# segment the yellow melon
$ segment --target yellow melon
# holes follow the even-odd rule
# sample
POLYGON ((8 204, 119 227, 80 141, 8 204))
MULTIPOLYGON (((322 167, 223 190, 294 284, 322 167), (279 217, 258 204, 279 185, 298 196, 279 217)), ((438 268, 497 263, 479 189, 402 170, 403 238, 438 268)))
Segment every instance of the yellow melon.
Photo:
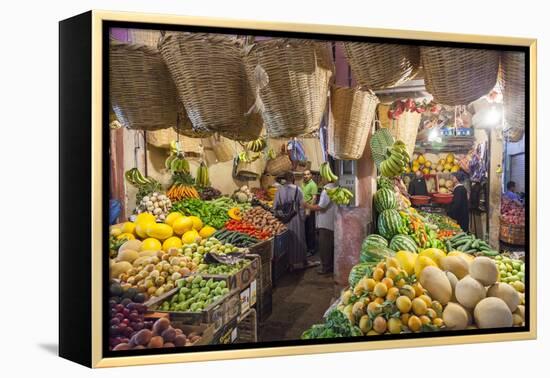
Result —
POLYGON ((184 217, 182 216, 184 215, 179 212, 172 212, 168 214, 165 220, 165 223, 172 227, 173 227, 174 222, 179 218, 184 217))
POLYGON ((162 241, 167 239, 173 235, 173 229, 169 225, 160 223, 154 223, 149 225, 147 229, 147 235, 150 237, 158 239, 162 241))
POLYGON ((144 223, 146 224, 154 222, 156 222, 156 220, 155 216, 149 213, 140 213, 136 218, 135 223, 138 224, 144 223))
POLYGON ((182 237, 182 242, 185 244, 191 244, 200 241, 201 238, 199 234, 196 230, 193 229, 184 233, 182 237))
POLYGON ((438 267, 438 265, 430 258, 426 256, 419 255, 416 259, 415 262, 415 267, 414 269, 417 279, 419 279, 422 272, 426 267, 431 266, 438 267))
POLYGON ((409 251, 401 250, 402 251, 398 251, 395 255, 395 258, 399 261, 400 267, 404 270, 405 270, 408 275, 412 275, 414 273, 415 263, 418 255, 415 253, 409 251))
POLYGON ((118 227, 112 227, 110 230, 110 235, 116 237, 117 237, 123 233, 122 229, 118 227))
POLYGON ((216 232, 216 229, 212 227, 207 225, 208 226, 204 226, 199 232, 199 236, 202 238, 209 238, 212 234, 216 232))
POLYGON ((148 238, 144 240, 143 241, 141 245, 141 251, 154 250, 158 251, 162 249, 162 246, 160 241, 154 238, 148 238))
POLYGON ((134 234, 136 225, 132 222, 125 222, 122 227, 122 231, 123 233, 127 233, 134 234))
POLYGON ((201 219, 195 216, 191 216, 190 215, 189 220, 190 218, 193 224, 193 229, 197 230, 198 231, 203 228, 203 224, 201 220, 201 219))
POLYGON ((193 227, 193 221, 188 217, 183 216, 178 218, 173 222, 173 231, 174 231, 176 235, 182 235, 186 232, 191 230, 193 227))
POLYGON ((118 238, 116 239, 121 240, 134 240, 135 238, 135 236, 133 234, 129 233, 122 233, 116 237, 118 238))
POLYGON ((165 251, 167 251, 172 248, 181 248, 183 243, 182 244, 182 240, 178 237, 176 236, 172 236, 164 241, 162 245, 162 249, 165 251))
POLYGON ((439 266, 440 262, 440 259, 446 256, 445 252, 439 249, 435 248, 427 248, 429 249, 425 249, 419 253, 419 256, 424 256, 428 257, 433 261, 439 266))
POLYGON ((148 222, 150 223, 143 222, 137 223, 136 221, 135 233, 139 238, 144 239, 148 237, 147 230, 148 229, 150 225, 154 224, 156 222, 148 222))

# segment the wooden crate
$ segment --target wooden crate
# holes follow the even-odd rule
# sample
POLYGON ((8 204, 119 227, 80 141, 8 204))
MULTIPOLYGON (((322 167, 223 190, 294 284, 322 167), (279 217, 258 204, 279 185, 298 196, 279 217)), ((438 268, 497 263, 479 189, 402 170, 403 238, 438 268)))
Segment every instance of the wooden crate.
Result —
POLYGON ((234 343, 257 343, 258 339, 257 335, 258 331, 257 312, 253 309, 250 309, 249 311, 241 316, 237 325, 237 337, 234 343))
MULTIPOLYGON (((198 325, 202 323, 214 325, 214 331, 218 330, 224 325, 227 318, 226 313, 228 310, 227 303, 239 303, 239 290, 233 290, 216 301, 210 304, 200 312, 196 312, 164 311, 157 309, 163 302, 172 298, 172 296, 179 292, 179 288, 175 288, 161 296, 147 302, 146 304, 148 308, 158 313, 167 313, 171 321, 189 325, 198 325)), ((205 275, 203 278, 208 279, 205 275)), ((236 307, 240 310, 240 307, 236 307)))
POLYGON ((211 344, 214 336, 214 325, 210 324, 190 325, 175 321, 176 322, 171 322, 172 327, 181 329, 186 336, 193 332, 201 336, 199 340, 189 346, 207 345, 211 344))
POLYGON ((273 249, 274 239, 273 237, 255 244, 248 248, 250 254, 254 254, 259 256, 262 264, 268 261, 271 261, 273 257, 273 249))
POLYGON ((259 275, 260 265, 260 257, 256 255, 246 255, 246 258, 250 260, 250 264, 247 265, 237 272, 231 275, 211 275, 196 273, 207 279, 212 278, 215 280, 225 280, 229 289, 242 290, 249 286, 251 282, 255 281, 259 275))

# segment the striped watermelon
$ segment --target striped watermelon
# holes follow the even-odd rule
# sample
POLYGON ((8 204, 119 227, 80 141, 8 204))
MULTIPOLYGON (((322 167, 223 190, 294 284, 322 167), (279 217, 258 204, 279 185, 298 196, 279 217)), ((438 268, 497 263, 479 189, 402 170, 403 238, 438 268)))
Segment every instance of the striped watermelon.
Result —
POLYGON ((413 238, 407 235, 401 234, 396 234, 392 239, 389 245, 389 248, 395 251, 403 250, 416 253, 418 248, 413 238))
POLYGON ((369 275, 372 273, 372 265, 368 263, 361 263, 356 265, 351 269, 348 280, 349 282, 350 287, 354 287, 364 276, 369 275))
POLYGON ((377 263, 389 257, 393 257, 396 253, 390 249, 386 247, 378 246, 370 246, 368 247, 362 248, 360 255, 360 263, 377 263))
POLYGON ((386 188, 377 191, 374 196, 374 204, 378 212, 381 212, 385 210, 392 209, 397 209, 397 200, 396 195, 394 191, 386 188))
POLYGON ((403 222, 401 217, 398 211, 393 209, 383 210, 379 215, 378 220, 378 232, 387 239, 391 239, 395 235, 399 233, 399 229, 403 227, 403 222))
POLYGON ((370 235, 369 235, 364 239, 362 244, 362 248, 366 248, 371 246, 388 247, 388 242, 385 238, 378 234, 372 234, 370 235))

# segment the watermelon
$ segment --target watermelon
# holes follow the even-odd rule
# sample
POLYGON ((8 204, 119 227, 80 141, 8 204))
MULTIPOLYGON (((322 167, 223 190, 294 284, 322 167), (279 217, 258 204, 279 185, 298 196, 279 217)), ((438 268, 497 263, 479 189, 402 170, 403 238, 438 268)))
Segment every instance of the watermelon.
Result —
POLYGON ((384 189, 394 190, 394 185, 391 179, 388 178, 383 176, 379 176, 377 180, 377 190, 384 189))
POLYGON ((403 250, 416 253, 418 248, 413 238, 407 235, 401 234, 396 234, 392 239, 389 245, 389 248, 395 251, 403 250))
POLYGON ((369 235, 364 239, 362 244, 362 248, 367 248, 371 246, 388 247, 388 242, 385 238, 378 234, 372 234, 370 235, 369 235))
POLYGON ((377 263, 380 261, 384 260, 388 257, 393 257, 396 253, 390 249, 386 247, 376 246, 371 246, 362 248, 360 256, 360 263, 377 263))
POLYGON ((381 212, 385 210, 392 209, 397 209, 397 200, 396 195, 394 191, 390 189, 385 188, 377 191, 374 196, 374 204, 378 212, 381 212))
POLYGON ((368 263, 361 263, 356 265, 351 269, 348 280, 349 282, 350 287, 354 287, 364 276, 369 275, 372 273, 372 265, 368 263))
POLYGON ((378 230, 381 235, 390 240, 394 235, 399 234, 399 230, 404 226, 403 221, 398 211, 393 209, 383 210, 379 215, 378 220, 378 230))

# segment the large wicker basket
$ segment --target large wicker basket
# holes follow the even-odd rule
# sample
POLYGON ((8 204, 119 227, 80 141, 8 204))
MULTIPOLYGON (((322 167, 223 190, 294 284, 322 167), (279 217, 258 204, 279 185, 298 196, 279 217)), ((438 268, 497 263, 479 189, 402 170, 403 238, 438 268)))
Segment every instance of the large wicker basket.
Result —
POLYGON ((525 79, 525 53, 511 52, 504 52, 501 57, 502 80, 503 88, 503 98, 505 113, 505 118, 506 124, 504 130, 504 137, 511 142, 518 142, 523 136, 525 125, 525 98, 526 94, 525 79))
POLYGON ((353 160, 359 159, 363 154, 368 136, 372 128, 372 124, 376 113, 376 107, 379 101, 375 95, 367 91, 363 91, 358 88, 333 87, 331 91, 331 115, 328 130, 328 153, 336 159, 353 160))
POLYGON ((505 222, 501 217, 500 226, 500 240, 508 244, 517 245, 521 246, 525 244, 525 225, 516 225, 505 222))
POLYGON ((418 47, 410 45, 358 42, 343 42, 344 49, 354 77, 360 86, 373 90, 388 88, 401 84, 413 78, 419 70, 420 56, 418 47))
POLYGON ((225 162, 229 161, 233 159, 236 152, 235 143, 236 142, 232 142, 228 139, 217 134, 215 134, 208 139, 218 162, 225 162))
POLYGON ((172 76, 193 127, 197 131, 214 131, 235 140, 249 140, 256 139, 260 134, 263 126, 261 116, 255 112, 248 113, 254 102, 254 96, 247 81, 242 57, 243 53, 241 40, 221 35, 197 33, 174 33, 163 38, 159 45, 160 52, 172 76))
POLYGON ((436 102, 448 105, 466 105, 489 93, 496 86, 499 68, 499 52, 494 50, 436 47, 420 47, 421 57, 424 72, 426 89, 433 97, 436 102))
POLYGON ((176 125, 177 113, 177 98, 176 89, 168 71, 159 54, 157 49, 146 45, 124 43, 111 40, 109 54, 110 100, 118 121, 127 128, 151 131, 170 128, 176 125))
POLYGON ((207 130, 203 130, 195 129, 185 110, 181 101, 178 105, 177 123, 174 128, 178 134, 183 135, 190 138, 207 138, 213 135, 214 132, 207 130))
POLYGON ((265 160, 261 158, 257 158, 257 159, 251 162, 247 162, 239 161, 236 168, 236 174, 239 179, 244 180, 256 180, 262 175, 265 165, 265 160))
POLYGON ((261 111, 267 132, 269 137, 294 137, 309 133, 319 128, 326 105, 330 79, 332 75, 333 65, 328 44, 307 40, 272 39, 258 42, 251 46, 245 57, 247 73, 256 94, 256 109, 261 111))
POLYGON ((387 114, 390 107, 388 105, 380 104, 378 106, 378 115, 381 127, 388 128, 391 134, 396 140, 400 140, 404 142, 407 148, 407 153, 412 157, 415 148, 418 131, 422 117, 420 113, 405 111, 396 119, 390 119, 387 114))
POLYGON ((283 154, 267 161, 266 168, 266 173, 273 176, 276 176, 281 174, 292 169, 292 162, 287 154, 283 154))

